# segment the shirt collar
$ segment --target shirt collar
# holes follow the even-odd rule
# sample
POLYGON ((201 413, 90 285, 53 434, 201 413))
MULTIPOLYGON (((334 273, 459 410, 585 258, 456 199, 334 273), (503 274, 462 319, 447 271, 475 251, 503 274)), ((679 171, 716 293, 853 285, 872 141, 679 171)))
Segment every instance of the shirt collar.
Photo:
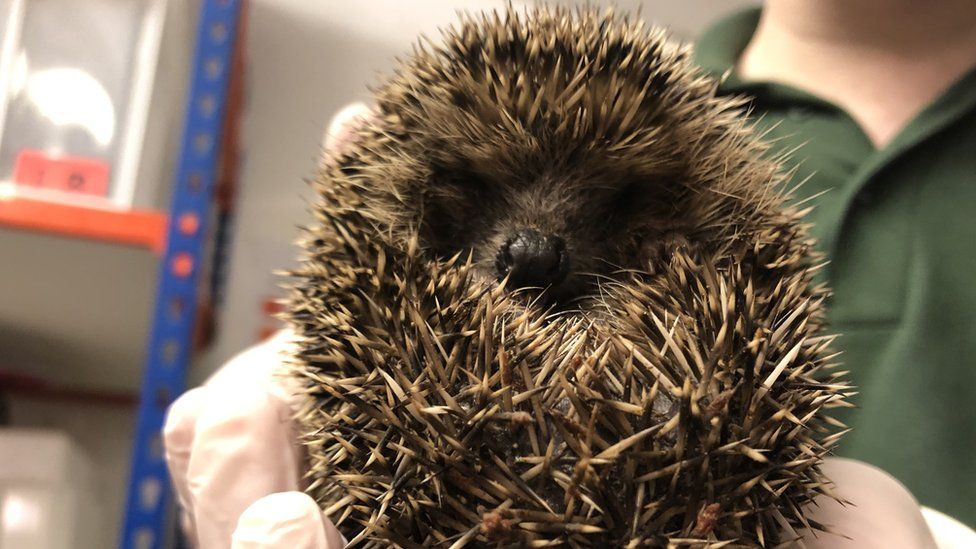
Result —
POLYGON ((700 37, 695 48, 694 57, 696 64, 713 77, 726 77, 723 82, 723 86, 730 84, 735 80, 733 70, 738 60, 750 41, 758 25, 761 11, 759 7, 749 9, 737 12, 720 20, 707 29, 700 37))
POLYGON ((781 103, 821 108, 830 108, 830 104, 805 91, 787 85, 761 81, 743 81, 735 71, 736 64, 751 40, 758 26, 762 8, 757 6, 734 13, 719 21, 702 33, 696 45, 694 53, 694 61, 704 72, 720 81, 718 90, 722 94, 744 94, 768 104, 781 103))

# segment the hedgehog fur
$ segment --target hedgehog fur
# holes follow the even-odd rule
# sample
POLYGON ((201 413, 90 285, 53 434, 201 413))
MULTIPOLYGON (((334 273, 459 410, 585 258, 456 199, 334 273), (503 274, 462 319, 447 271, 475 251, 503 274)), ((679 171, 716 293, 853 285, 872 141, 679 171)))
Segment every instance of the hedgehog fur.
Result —
POLYGON ((826 290, 812 281, 818 264, 798 205, 788 203, 782 166, 744 121, 743 101, 716 96, 716 84, 690 64, 688 48, 671 43, 663 31, 610 11, 538 7, 522 12, 511 9, 465 17, 438 42, 423 41, 375 91, 377 116, 359 129, 355 143, 314 179, 314 221, 302 238, 303 259, 292 275, 287 315, 297 335, 296 372, 310 397, 299 417, 309 456, 309 491, 354 547, 555 547, 774 546, 809 524, 802 510, 814 497, 831 491, 818 466, 840 436, 840 426, 827 412, 843 404, 849 388, 833 368, 822 313, 826 290), (566 279, 541 290, 514 286, 495 261, 507 235, 522 226, 561 237, 570 265, 566 279))

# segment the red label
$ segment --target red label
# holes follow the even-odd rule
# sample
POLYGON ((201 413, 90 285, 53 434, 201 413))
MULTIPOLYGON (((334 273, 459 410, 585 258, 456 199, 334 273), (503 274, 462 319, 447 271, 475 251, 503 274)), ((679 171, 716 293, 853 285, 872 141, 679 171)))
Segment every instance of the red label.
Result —
POLYGON ((12 178, 17 184, 66 192, 100 196, 108 196, 110 165, 102 160, 90 158, 66 156, 52 156, 40 151, 25 150, 18 153, 12 178))

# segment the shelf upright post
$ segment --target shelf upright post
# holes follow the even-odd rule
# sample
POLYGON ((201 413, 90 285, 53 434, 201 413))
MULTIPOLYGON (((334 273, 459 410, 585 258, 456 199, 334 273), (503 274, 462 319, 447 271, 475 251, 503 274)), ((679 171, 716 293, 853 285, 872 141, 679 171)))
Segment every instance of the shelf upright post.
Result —
POLYGON ((171 495, 170 482, 163 455, 161 433, 168 405, 184 390, 186 374, 192 352, 193 323, 204 247, 213 200, 226 102, 242 0, 202 0, 181 144, 168 225, 166 246, 160 266, 155 303, 143 376, 120 547, 127 549, 157 549, 166 541, 171 495))

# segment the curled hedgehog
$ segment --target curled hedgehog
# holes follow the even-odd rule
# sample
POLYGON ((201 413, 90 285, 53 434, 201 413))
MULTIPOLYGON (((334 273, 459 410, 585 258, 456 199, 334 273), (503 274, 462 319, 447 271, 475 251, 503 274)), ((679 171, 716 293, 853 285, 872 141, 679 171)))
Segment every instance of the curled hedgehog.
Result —
POLYGON ((287 315, 298 337, 295 366, 309 397, 299 417, 309 456, 309 491, 354 547, 555 547, 773 546, 808 526, 803 507, 830 489, 818 466, 841 434, 828 409, 844 405, 848 386, 831 368, 830 337, 824 333, 823 302, 827 291, 812 280, 818 261, 802 220, 802 205, 789 203, 782 166, 745 121, 744 101, 716 96, 716 84, 690 64, 688 48, 669 42, 665 32, 612 12, 539 7, 520 13, 511 7, 500 13, 464 17, 437 42, 423 41, 375 91, 376 117, 357 130, 356 142, 313 180, 315 220, 302 237, 303 261, 292 273, 287 315))

